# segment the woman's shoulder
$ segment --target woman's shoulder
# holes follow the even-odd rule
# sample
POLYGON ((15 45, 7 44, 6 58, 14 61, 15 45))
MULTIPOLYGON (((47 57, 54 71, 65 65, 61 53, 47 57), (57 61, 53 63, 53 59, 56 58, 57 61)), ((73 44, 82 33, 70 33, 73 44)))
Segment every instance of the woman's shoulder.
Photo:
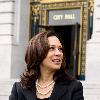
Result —
POLYGON ((68 87, 70 91, 83 91, 83 86, 81 82, 81 81, 74 79, 75 80, 71 80, 68 85, 67 83, 66 86, 68 86, 68 87))
POLYGON ((13 86, 12 87, 12 92, 17 93, 23 92, 21 91, 24 89, 21 84, 21 82, 14 82, 13 86))
MULTIPOLYGON (((77 97, 77 95, 81 95, 82 99, 75 99, 75 100, 83 100, 83 87, 81 81, 74 79, 73 80, 67 80, 67 79, 63 81, 58 83, 58 89, 60 87, 60 88, 63 88, 61 89, 61 92, 62 90, 67 90, 67 92, 66 93, 71 93, 76 98, 77 97), (60 86, 61 86, 61 87, 60 86)), ((74 100, 74 99, 73 99, 74 100)))
POLYGON ((59 82, 58 83, 68 86, 70 88, 78 88, 83 87, 81 81, 78 80, 73 78, 71 79, 65 78, 65 79, 59 82))
POLYGON ((13 86, 12 87, 12 91, 17 91, 21 89, 21 83, 19 82, 14 82, 13 86))
POLYGON ((14 88, 21 87, 21 83, 19 82, 14 82, 13 86, 14 88))
POLYGON ((82 86, 82 85, 81 81, 78 80, 67 75, 68 76, 64 76, 62 79, 58 80, 57 79, 57 83, 62 84, 64 85, 73 87, 82 86))
POLYGON ((17 100, 17 97, 20 92, 21 88, 21 86, 20 82, 14 82, 13 86, 12 87, 11 93, 9 97, 9 100, 17 100))
POLYGON ((79 86, 83 86, 82 85, 81 81, 75 79, 70 81, 70 85, 75 87, 79 86))
POLYGON ((83 86, 81 82, 82 81, 77 80, 73 80, 70 85, 69 88, 69 89, 71 92, 73 96, 73 98, 72 96, 73 100, 84 100, 83 91, 83 86))

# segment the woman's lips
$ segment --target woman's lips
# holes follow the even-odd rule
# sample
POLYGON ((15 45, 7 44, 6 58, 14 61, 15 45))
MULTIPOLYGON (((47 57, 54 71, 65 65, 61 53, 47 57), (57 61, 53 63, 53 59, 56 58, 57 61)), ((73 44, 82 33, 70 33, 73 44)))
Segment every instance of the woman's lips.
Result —
POLYGON ((53 59, 52 61, 53 63, 58 65, 61 64, 61 60, 59 59, 53 59))

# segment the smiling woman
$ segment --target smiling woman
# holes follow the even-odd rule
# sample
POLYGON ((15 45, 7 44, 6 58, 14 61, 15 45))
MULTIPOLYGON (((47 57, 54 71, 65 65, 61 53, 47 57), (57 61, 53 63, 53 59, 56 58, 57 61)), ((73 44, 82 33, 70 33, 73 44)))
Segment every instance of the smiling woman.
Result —
POLYGON ((57 33, 56 33, 52 31, 44 31, 46 32, 41 32, 36 35, 30 40, 28 45, 27 48, 25 57, 26 65, 27 65, 26 68, 25 72, 21 76, 21 81, 19 82, 15 82, 12 89, 11 95, 9 96, 9 100, 84 100, 83 93, 83 88, 81 82, 78 81, 74 79, 71 79, 67 72, 67 67, 65 62, 65 58, 64 49, 63 45, 57 33))
POLYGON ((45 72, 47 68, 48 71, 49 69, 53 70, 56 69, 54 70, 60 69, 62 63, 63 57, 62 45, 61 44, 59 40, 56 36, 50 36, 52 37, 48 37, 49 50, 48 51, 47 55, 43 61, 40 66, 41 72, 43 69, 41 68, 45 68, 44 69, 45 72))

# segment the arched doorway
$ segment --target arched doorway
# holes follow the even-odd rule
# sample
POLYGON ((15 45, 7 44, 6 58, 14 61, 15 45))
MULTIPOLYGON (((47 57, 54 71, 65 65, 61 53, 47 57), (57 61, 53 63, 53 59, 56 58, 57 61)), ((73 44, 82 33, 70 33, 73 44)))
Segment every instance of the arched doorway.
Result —
POLYGON ((83 1, 79 1, 75 0, 74 2, 72 1, 57 2, 53 2, 41 0, 42 1, 38 2, 35 1, 31 3, 31 15, 32 13, 31 20, 31 32, 33 36, 35 33, 35 32, 49 28, 54 28, 52 29, 59 33, 63 41, 65 46, 66 58, 67 58, 66 61, 69 67, 69 73, 71 73, 75 78, 80 79, 85 79, 85 61, 86 45, 87 27, 87 20, 88 12, 85 10, 83 9, 87 9, 85 5, 86 3, 81 2, 83 1))
POLYGON ((60 37, 64 45, 65 51, 64 49, 65 53, 67 66, 67 70, 69 74, 70 74, 74 77, 77 78, 78 76, 78 62, 79 58, 78 60, 79 52, 79 44, 80 30, 79 25, 76 23, 75 25, 71 25, 57 26, 45 26, 45 29, 48 30, 50 29, 54 31, 59 34, 60 37))

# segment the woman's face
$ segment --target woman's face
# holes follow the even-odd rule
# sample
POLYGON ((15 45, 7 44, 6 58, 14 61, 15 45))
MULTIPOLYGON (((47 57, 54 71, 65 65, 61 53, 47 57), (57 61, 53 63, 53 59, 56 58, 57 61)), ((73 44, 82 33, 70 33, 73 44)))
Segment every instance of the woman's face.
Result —
POLYGON ((55 36, 50 36, 49 38, 48 36, 48 41, 50 48, 46 57, 43 61, 40 66, 48 69, 49 71, 49 69, 53 70, 57 70, 60 69, 62 63, 63 57, 63 53, 62 46, 59 39, 55 36))

